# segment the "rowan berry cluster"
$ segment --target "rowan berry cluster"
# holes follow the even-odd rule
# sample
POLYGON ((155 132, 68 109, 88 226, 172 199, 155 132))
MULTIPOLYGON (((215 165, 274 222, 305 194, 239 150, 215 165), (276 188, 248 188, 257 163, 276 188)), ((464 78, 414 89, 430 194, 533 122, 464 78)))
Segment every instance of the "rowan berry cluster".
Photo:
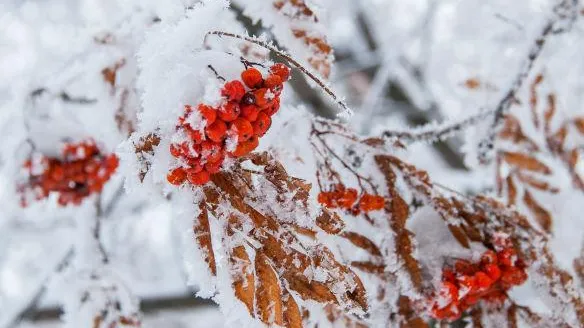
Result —
POLYGON ((365 212, 366 213, 372 211, 383 209, 385 201, 382 196, 363 193, 359 198, 359 194, 357 190, 353 188, 347 188, 342 184, 337 184, 332 191, 324 192, 320 192, 317 199, 319 203, 330 209, 339 208, 344 209, 349 211, 355 215, 365 212))
POLYGON ((32 190, 37 200, 47 198, 51 192, 59 193, 58 202, 62 207, 70 204, 79 205, 83 199, 94 193, 99 193, 118 167, 119 163, 118 157, 114 154, 104 155, 92 139, 78 143, 67 143, 62 150, 62 158, 57 158, 42 156, 25 162, 24 166, 29 176, 27 184, 19 187, 22 194, 21 205, 27 207, 27 191, 32 190))
POLYGON ((180 185, 187 181, 194 185, 204 185, 210 180, 211 175, 219 171, 226 156, 235 157, 241 157, 253 151, 259 145, 259 139, 267 132, 271 125, 271 117, 280 109, 280 95, 283 89, 283 83, 287 81, 290 75, 290 70, 286 65, 278 63, 270 67, 268 75, 264 78, 258 69, 250 67, 241 72, 241 81, 233 80, 225 83, 221 91, 222 103, 216 108, 201 103, 195 109, 189 105, 185 105, 185 114, 179 118, 176 128, 177 133, 175 137, 180 142, 173 142, 170 146, 170 154, 179 160, 180 166, 170 171, 167 176, 167 180, 174 185, 180 185))
POLYGON ((457 260, 452 267, 443 269, 441 290, 432 299, 431 316, 437 319, 455 320, 459 318, 463 312, 481 300, 496 304, 502 304, 507 298, 506 291, 515 286, 523 284, 527 278, 524 262, 518 258, 516 251, 510 246, 496 251, 488 250, 482 255, 479 263, 474 263, 464 260, 457 260))

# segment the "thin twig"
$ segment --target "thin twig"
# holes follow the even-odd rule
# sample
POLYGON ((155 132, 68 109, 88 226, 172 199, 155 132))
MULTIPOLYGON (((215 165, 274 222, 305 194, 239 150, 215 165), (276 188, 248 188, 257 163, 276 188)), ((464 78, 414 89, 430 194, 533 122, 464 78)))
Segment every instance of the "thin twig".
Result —
MULTIPOLYGON (((547 39, 550 35, 559 32, 554 30, 554 27, 563 17, 557 14, 553 18, 548 21, 543 28, 540 34, 534 41, 527 54, 527 60, 517 75, 511 87, 498 104, 495 110, 493 122, 488 133, 478 144, 479 150, 478 158, 481 163, 486 164, 490 162, 493 155, 494 143, 495 137, 505 116, 508 112, 515 99, 515 95, 521 87, 533 68, 535 62, 540 55, 543 49, 547 39)), ((553 9, 555 10, 562 6, 560 5, 553 9)))
POLYGON ((381 134, 383 138, 396 138, 404 144, 422 141, 426 141, 430 142, 440 140, 447 138, 453 134, 461 131, 478 123, 482 120, 490 116, 494 113, 494 110, 482 111, 477 114, 455 122, 448 122, 435 126, 428 125, 418 128, 400 131, 385 131, 381 134))
POLYGON ((105 249, 101 241, 101 219, 103 218, 104 212, 101 205, 102 194, 100 192, 96 199, 96 214, 94 219, 95 221, 93 228, 93 238, 96 243, 102 259, 102 263, 106 265, 109 261, 109 258, 105 249))
POLYGON ((335 103, 343 109, 343 114, 348 115, 352 115, 353 111, 348 107, 346 103, 342 100, 319 78, 292 57, 276 47, 258 39, 232 33, 220 31, 209 31, 206 36, 210 35, 225 36, 242 40, 253 43, 270 51, 283 58, 297 68, 316 83, 320 87, 335 101, 335 103))

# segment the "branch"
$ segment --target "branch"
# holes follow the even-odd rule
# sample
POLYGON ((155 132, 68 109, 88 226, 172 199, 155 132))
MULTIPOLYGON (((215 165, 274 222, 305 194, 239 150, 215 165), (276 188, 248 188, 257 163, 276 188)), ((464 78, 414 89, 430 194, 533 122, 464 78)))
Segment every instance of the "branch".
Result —
POLYGON ((539 36, 534 42, 529 51, 526 62, 517 75, 511 87, 498 104, 494 112, 494 117, 487 135, 479 142, 478 149, 479 153, 478 156, 481 163, 486 164, 491 161, 493 154, 495 136, 496 136, 504 118, 515 99, 515 95, 522 86, 532 69, 534 63, 541 53, 547 38, 552 33, 554 22, 553 20, 546 24, 539 36))
POLYGON ((474 125, 479 123, 482 120, 491 116, 494 112, 494 110, 490 110, 486 111, 484 110, 476 114, 459 121, 442 123, 437 125, 438 124, 431 123, 421 127, 417 128, 399 131, 384 131, 381 136, 386 139, 391 138, 397 138, 402 143, 407 144, 421 141, 432 142, 446 139, 454 134, 474 125))
POLYGON ((533 68, 535 62, 540 55, 549 36, 553 34, 557 34, 569 31, 576 17, 578 0, 563 0, 553 7, 553 16, 544 26, 540 34, 535 40, 529 50, 527 56, 527 60, 517 75, 510 89, 499 102, 496 108, 493 121, 487 134, 479 143, 478 148, 478 158, 480 163, 487 164, 492 160, 493 154, 495 136, 496 136, 504 118, 515 99, 515 95, 521 87, 533 68), (564 21, 566 26, 561 26, 564 21))
POLYGON ((353 112, 344 101, 339 98, 325 82, 320 79, 308 69, 283 51, 274 46, 256 38, 249 37, 227 32, 219 31, 210 31, 205 35, 212 35, 225 36, 242 40, 256 44, 272 52, 281 57, 297 68, 316 83, 321 88, 330 96, 337 105, 343 109, 343 112, 338 115, 351 116, 353 112))

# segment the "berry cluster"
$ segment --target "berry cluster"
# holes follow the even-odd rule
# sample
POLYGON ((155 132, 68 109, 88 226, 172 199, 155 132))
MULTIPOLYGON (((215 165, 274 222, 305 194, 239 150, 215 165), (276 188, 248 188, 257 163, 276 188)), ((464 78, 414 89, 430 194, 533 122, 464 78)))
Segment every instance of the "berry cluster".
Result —
POLYGON ((384 209, 385 200, 382 196, 365 193, 359 197, 357 189, 351 188, 347 188, 342 184, 336 184, 333 191, 324 192, 320 192, 317 198, 318 202, 329 208, 341 208, 349 211, 355 215, 366 212, 384 209))
POLYGON ((270 67, 268 75, 264 78, 259 70, 252 67, 248 68, 241 73, 241 81, 235 80, 226 82, 221 91, 222 103, 216 108, 200 103, 194 110, 190 105, 185 105, 185 115, 179 118, 175 139, 181 140, 170 145, 170 154, 179 160, 180 166, 170 171, 167 176, 167 180, 174 185, 180 185, 186 181, 194 185, 202 185, 210 181, 210 175, 219 171, 226 156, 235 157, 241 157, 253 151, 259 145, 259 139, 267 132, 271 125, 271 117, 280 109, 280 95, 283 89, 283 84, 290 77, 290 70, 286 65, 278 63, 270 67))
POLYGON ((473 263, 463 260, 457 260, 452 268, 445 268, 443 271, 441 288, 437 296, 432 299, 431 315, 436 319, 457 320, 463 312, 480 300, 484 300, 491 303, 502 304, 506 298, 506 291, 515 286, 520 285, 526 281, 527 277, 525 270, 525 264, 520 260, 512 247, 505 247, 496 252, 488 249, 482 256, 479 263, 473 263))
POLYGON ((26 190, 32 190, 37 200, 47 198, 50 192, 55 192, 59 193, 58 201, 59 205, 64 206, 71 204, 79 205, 83 199, 93 193, 99 193, 118 167, 119 161, 115 154, 103 155, 93 140, 89 140, 78 143, 70 143, 63 146, 62 159, 42 156, 33 160, 27 160, 24 165, 29 177, 27 184, 19 188, 22 193, 21 206, 27 206, 26 190))

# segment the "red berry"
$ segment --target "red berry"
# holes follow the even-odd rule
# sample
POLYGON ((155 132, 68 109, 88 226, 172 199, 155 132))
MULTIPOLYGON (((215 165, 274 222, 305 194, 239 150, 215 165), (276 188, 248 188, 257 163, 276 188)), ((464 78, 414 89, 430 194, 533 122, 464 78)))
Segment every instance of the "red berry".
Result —
POLYGON ((221 168, 222 162, 223 164, 223 159, 220 160, 215 162, 207 162, 205 165, 205 170, 211 174, 213 174, 219 172, 221 168))
POLYGON ((203 170, 197 173, 189 173, 187 176, 188 181, 194 185, 202 185, 207 183, 210 179, 210 173, 205 170, 203 170))
POLYGON ((208 105, 201 104, 197 107, 201 115, 206 121, 207 126, 215 122, 217 115, 217 111, 208 105))
POLYGON ((273 89, 273 88, 280 89, 282 88, 282 82, 283 82, 280 76, 275 74, 270 74, 266 79, 264 82, 263 86, 266 88, 273 89))
POLYGON ((221 120, 216 120, 213 124, 209 125, 205 128, 205 133, 208 139, 209 139, 215 142, 221 142, 225 137, 227 129, 227 126, 225 122, 221 120))
POLYGON ((256 121, 259 112, 260 112, 258 107, 252 104, 250 105, 245 105, 241 106, 241 116, 251 122, 252 122, 256 121))
POLYGON ((239 102, 243 97, 245 93, 245 88, 243 84, 239 81, 238 80, 234 80, 226 83, 221 91, 221 95, 225 97, 230 101, 234 101, 239 102))
POLYGON ((240 157, 248 154, 254 150, 258 145, 259 144, 259 140, 256 136, 252 136, 249 140, 238 143, 238 144, 236 148, 232 153, 231 151, 231 155, 235 157, 240 157))
POLYGON ((276 63, 270 67, 270 73, 280 76, 281 80, 284 82, 288 80, 290 75, 290 68, 287 66, 281 63, 276 63))
POLYGON ((261 88, 254 91, 253 92, 253 93, 255 97, 255 104, 261 109, 263 109, 271 105, 273 96, 274 96, 269 89, 265 88, 261 88))
POLYGON ((522 270, 518 268, 514 267, 509 267, 504 270, 502 275, 501 278, 501 282, 507 286, 510 287, 514 285, 520 285, 524 283, 527 279, 527 274, 522 270))
POLYGON ((358 206, 360 209, 366 212, 383 209, 383 208, 385 204, 385 199, 381 196, 376 195, 364 194, 359 201, 358 206))
POLYGON ((476 280, 477 285, 481 290, 485 290, 489 288, 493 283, 494 281, 485 273, 481 271, 478 271, 474 276, 476 280))
POLYGON ((334 204, 335 205, 332 200, 332 196, 331 193, 327 192, 320 192, 317 197, 317 201, 321 204, 328 208, 333 208, 334 204))
POLYGON ((183 168, 177 168, 173 170, 167 175, 167 178, 168 182, 174 185, 178 185, 182 184, 185 180, 187 176, 187 174, 183 168))
POLYGON ((192 174, 200 172, 203 168, 203 164, 202 166, 201 161, 199 158, 190 158, 187 160, 187 164, 190 166, 184 170, 189 174, 192 174))
POLYGON ((202 158, 209 162, 213 162, 217 161, 223 156, 223 152, 220 145, 217 143, 209 141, 204 141, 201 146, 202 146, 201 152, 202 156, 202 158))
POLYGON ((192 129, 189 125, 185 129, 190 139, 196 144, 198 144, 202 142, 203 140, 203 133, 202 135, 201 131, 192 129))
POLYGON ((177 158, 181 155, 181 151, 179 146, 175 144, 170 144, 170 152, 173 157, 177 158))
POLYGON ((495 264, 487 264, 486 266, 485 264, 484 270, 489 277, 494 280, 498 280, 501 276, 501 271, 499 267, 495 264))
POLYGON ((346 209, 350 209, 353 205, 358 197, 358 193, 356 189, 352 188, 347 188, 344 193, 336 200, 339 206, 346 209))
POLYGON ((275 114, 276 114, 280 107, 280 98, 278 97, 276 97, 264 111, 267 115, 272 116, 275 114))
POLYGON ((258 136, 262 136, 267 132, 271 125, 271 119, 268 115, 263 112, 259 112, 257 116, 257 120, 252 123, 253 131, 254 135, 258 136))
POLYGON ((231 102, 231 101, 224 104, 219 108, 218 113, 218 117, 222 120, 226 122, 230 122, 236 119, 240 114, 240 107, 238 103, 236 102, 231 102))
POLYGON ((236 119, 231 123, 230 128, 230 132, 231 130, 237 137, 238 142, 246 141, 247 140, 253 136, 254 132, 252 125, 249 121, 241 117, 236 119))
POLYGON ((247 69, 241 73, 241 77, 246 86, 253 89, 258 87, 262 84, 263 80, 261 72, 255 68, 252 67, 247 69))

